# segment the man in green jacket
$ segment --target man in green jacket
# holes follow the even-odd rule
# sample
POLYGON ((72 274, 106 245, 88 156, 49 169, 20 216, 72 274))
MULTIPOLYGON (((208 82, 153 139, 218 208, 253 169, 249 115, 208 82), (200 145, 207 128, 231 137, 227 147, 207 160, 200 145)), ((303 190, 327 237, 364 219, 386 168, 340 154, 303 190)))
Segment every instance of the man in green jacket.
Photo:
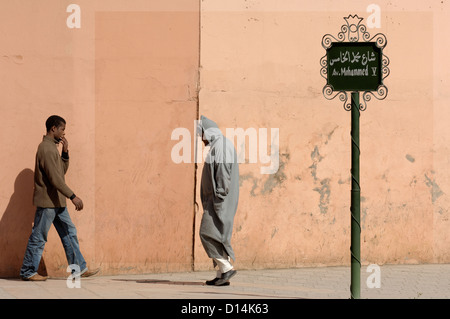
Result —
POLYGON ((20 274, 22 280, 43 281, 48 278, 37 273, 38 268, 47 238, 48 231, 53 223, 61 239, 69 265, 75 276, 88 277, 97 274, 99 269, 89 271, 80 250, 75 226, 72 222, 66 206, 66 198, 70 199, 78 212, 83 209, 83 203, 65 183, 65 177, 69 164, 68 142, 65 136, 66 121, 61 117, 54 114, 48 118, 46 122, 47 133, 38 147, 36 155, 34 178, 34 188, 33 203, 37 207, 32 232, 29 238, 20 274), (62 151, 60 155, 56 144, 62 144, 62 151))

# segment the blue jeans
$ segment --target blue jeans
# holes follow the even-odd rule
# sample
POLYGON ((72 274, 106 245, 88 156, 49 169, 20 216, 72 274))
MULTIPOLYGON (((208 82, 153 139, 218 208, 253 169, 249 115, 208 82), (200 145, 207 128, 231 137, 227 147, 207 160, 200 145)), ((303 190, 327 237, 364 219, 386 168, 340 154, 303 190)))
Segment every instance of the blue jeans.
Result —
POLYGON ((31 235, 30 235, 25 253, 22 267, 20 271, 20 276, 24 278, 29 278, 37 273, 39 265, 47 238, 48 231, 53 223, 61 239, 69 265, 75 264, 79 266, 82 274, 87 270, 86 263, 80 251, 76 228, 72 222, 70 216, 66 207, 54 208, 44 208, 38 207, 35 214, 34 224, 31 235))

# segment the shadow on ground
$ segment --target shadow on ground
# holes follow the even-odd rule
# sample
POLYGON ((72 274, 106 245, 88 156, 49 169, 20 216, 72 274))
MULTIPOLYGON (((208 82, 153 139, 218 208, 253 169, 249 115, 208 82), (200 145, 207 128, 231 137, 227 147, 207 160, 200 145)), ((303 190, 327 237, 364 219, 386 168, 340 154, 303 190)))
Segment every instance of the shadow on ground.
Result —
POLYGON ((141 283, 158 284, 177 285, 187 285, 202 286, 207 285, 203 282, 180 281, 161 280, 155 279, 136 280, 130 279, 114 279, 112 280, 119 281, 133 281, 137 283, 141 283))

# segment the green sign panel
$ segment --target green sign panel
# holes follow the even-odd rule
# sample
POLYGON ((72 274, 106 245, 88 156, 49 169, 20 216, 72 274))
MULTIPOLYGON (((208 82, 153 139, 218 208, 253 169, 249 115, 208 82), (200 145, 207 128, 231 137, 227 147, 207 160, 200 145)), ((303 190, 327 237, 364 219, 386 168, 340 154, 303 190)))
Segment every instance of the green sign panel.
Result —
POLYGON ((327 49, 327 84, 331 85, 334 91, 376 91, 379 85, 382 85, 382 54, 381 49, 376 46, 375 42, 333 42, 331 46, 327 49))

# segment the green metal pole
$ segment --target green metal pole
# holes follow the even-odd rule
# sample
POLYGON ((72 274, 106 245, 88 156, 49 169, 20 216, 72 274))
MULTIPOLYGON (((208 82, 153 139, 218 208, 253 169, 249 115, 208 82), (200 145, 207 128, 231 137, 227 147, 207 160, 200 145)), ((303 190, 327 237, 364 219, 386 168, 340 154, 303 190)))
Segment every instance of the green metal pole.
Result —
POLYGON ((350 287, 352 299, 360 299, 360 272, 361 268, 360 255, 360 235, 361 231, 360 222, 360 186, 359 182, 360 172, 360 159, 359 136, 360 120, 359 97, 359 92, 351 92, 351 132, 352 146, 351 150, 352 162, 351 173, 352 177, 351 202, 351 271, 351 285, 350 287))

